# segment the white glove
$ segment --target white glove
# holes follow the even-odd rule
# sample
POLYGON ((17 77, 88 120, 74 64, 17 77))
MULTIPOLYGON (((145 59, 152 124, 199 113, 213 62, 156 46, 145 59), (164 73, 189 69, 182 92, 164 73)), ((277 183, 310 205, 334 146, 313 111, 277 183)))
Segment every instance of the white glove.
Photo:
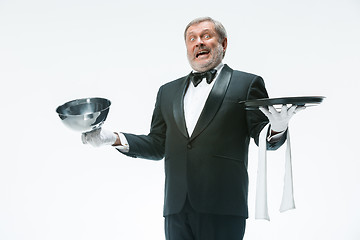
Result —
POLYGON ((82 142, 85 144, 89 144, 94 147, 98 147, 108 145, 112 145, 116 142, 117 138, 117 135, 113 132, 101 128, 88 132, 82 134, 82 142))
POLYGON ((305 106, 301 106, 293 105, 289 108, 288 109, 286 105, 283 105, 281 111, 279 112, 272 106, 268 106, 269 110, 263 107, 259 107, 259 109, 269 120, 271 126, 271 130, 275 131, 276 132, 282 132, 286 130, 288 126, 288 124, 290 120, 293 115, 301 110, 305 109, 305 106))

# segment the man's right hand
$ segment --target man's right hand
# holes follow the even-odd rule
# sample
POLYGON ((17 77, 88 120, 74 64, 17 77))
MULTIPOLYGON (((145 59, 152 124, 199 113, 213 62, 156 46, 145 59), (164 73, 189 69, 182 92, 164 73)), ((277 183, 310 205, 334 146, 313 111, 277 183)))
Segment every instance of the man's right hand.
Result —
POLYGON ((117 142, 118 138, 118 136, 116 133, 100 128, 89 132, 87 132, 82 134, 82 142, 85 144, 89 144, 94 147, 97 147, 109 145, 113 145, 117 142))

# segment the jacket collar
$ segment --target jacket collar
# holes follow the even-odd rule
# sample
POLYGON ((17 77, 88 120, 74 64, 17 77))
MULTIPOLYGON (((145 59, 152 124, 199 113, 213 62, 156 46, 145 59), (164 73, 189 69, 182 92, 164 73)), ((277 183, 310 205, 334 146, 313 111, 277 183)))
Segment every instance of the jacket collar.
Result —
MULTIPOLYGON (((209 124, 215 116, 219 109, 223 101, 226 92, 229 85, 233 70, 225 64, 218 77, 211 91, 199 118, 191 137, 192 140, 199 135, 209 124)), ((188 132, 187 132, 185 119, 184 114, 184 96, 189 83, 189 75, 183 79, 185 80, 181 83, 181 87, 174 99, 173 106, 173 110, 174 118, 179 129, 185 137, 189 138, 188 132)))

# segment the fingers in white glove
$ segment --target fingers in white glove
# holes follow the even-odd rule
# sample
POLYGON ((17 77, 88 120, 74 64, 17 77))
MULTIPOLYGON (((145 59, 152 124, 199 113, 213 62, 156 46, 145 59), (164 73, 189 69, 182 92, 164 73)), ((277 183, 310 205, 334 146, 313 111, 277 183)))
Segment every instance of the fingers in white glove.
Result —
POLYGON ((265 116, 269 118, 271 116, 271 112, 267 109, 264 107, 260 106, 259 109, 265 116))
POLYGON ((295 114, 307 108, 305 106, 301 106, 293 105, 287 110, 287 114, 290 118, 291 117, 295 114))
POLYGON ((289 112, 289 111, 293 106, 289 108, 286 108, 288 107, 284 104, 283 106, 282 104, 282 108, 280 114, 280 115, 282 118, 286 118, 288 116, 289 112))
POLYGON ((292 105, 292 106, 288 108, 287 105, 283 105, 280 112, 277 111, 274 106, 268 106, 268 109, 267 109, 263 107, 259 107, 259 110, 264 113, 264 114, 269 120, 271 127, 272 130, 278 132, 282 132, 286 130, 288 126, 288 124, 293 115, 298 112, 306 108, 303 106, 292 105))
POLYGON ((115 142, 117 138, 116 134, 113 132, 101 128, 88 132, 82 134, 82 142, 85 144, 89 144, 94 147, 98 147, 108 145, 113 145, 115 142))
MULTIPOLYGON (((274 106, 268 106, 269 110, 269 112, 273 115, 278 115, 279 113, 275 108, 274 106)), ((282 109, 283 111, 284 106, 283 104, 282 109)))
POLYGON ((291 116, 297 112, 295 112, 297 107, 296 105, 292 105, 287 111, 287 114, 291 116))
POLYGON ((86 135, 86 133, 82 133, 81 138, 83 144, 87 144, 86 135))
POLYGON ((304 106, 297 106, 295 110, 295 113, 297 113, 307 108, 304 106))

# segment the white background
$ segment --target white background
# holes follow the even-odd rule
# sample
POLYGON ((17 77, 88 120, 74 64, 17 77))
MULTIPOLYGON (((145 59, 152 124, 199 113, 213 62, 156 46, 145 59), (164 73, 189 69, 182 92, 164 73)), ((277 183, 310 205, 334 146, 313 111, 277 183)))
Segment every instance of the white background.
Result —
POLYGON ((254 202, 257 159, 257 149, 252 141, 249 159, 250 188, 249 197, 250 217, 248 221, 245 239, 311 239, 360 239, 359 219, 360 215, 359 156, 355 152, 359 149, 358 110, 360 51, 360 4, 358 0, 246 1, 201 1, 185 0, 174 2, 162 0, 147 1, 81 0, 14 0, 0 0, 0 96, 1 100, 0 161, 0 240, 164 239, 162 211, 164 178, 163 163, 125 157, 109 147, 97 149, 82 145, 79 133, 70 131, 62 124, 55 111, 56 107, 69 100, 85 97, 104 97, 111 100, 112 104, 105 128, 117 131, 147 134, 158 88, 164 83, 190 73, 183 38, 184 26, 195 17, 210 16, 222 22, 228 31, 228 50, 224 61, 233 68, 261 75, 265 80, 270 97, 320 95, 327 97, 320 106, 309 108, 295 116, 291 124, 296 210, 279 214, 283 176, 284 148, 269 154, 269 205, 271 221, 254 220, 254 202))

